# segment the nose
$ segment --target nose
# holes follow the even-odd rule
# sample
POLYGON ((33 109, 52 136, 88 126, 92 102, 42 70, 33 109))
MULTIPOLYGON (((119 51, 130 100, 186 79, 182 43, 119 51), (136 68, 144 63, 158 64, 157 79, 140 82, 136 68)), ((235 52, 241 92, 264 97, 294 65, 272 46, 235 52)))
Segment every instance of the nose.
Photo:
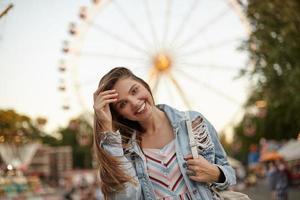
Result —
POLYGON ((138 108, 140 104, 139 105, 139 100, 134 96, 130 96, 132 97, 128 98, 128 102, 129 102, 133 111, 136 111, 138 108))

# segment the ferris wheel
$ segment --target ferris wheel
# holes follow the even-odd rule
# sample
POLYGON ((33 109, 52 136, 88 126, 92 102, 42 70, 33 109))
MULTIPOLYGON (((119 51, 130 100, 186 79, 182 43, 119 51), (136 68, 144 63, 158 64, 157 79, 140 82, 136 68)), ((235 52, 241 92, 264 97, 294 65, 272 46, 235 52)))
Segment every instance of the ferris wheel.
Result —
POLYGON ((64 54, 59 66, 60 75, 59 88, 63 95, 63 109, 70 112, 84 113, 88 121, 92 121, 92 108, 93 102, 92 95, 96 88, 101 77, 113 67, 122 66, 127 67, 148 82, 152 89, 156 103, 168 103, 180 109, 194 109, 200 111, 210 118, 217 114, 220 126, 224 126, 229 123, 228 119, 236 114, 240 110, 245 98, 246 80, 236 78, 240 70, 248 66, 246 53, 238 50, 242 42, 248 38, 249 26, 243 12, 243 1, 229 0, 134 0, 94 0, 88 5, 81 7, 78 14, 78 21, 70 23, 69 30, 69 37, 63 44, 63 50, 64 54))

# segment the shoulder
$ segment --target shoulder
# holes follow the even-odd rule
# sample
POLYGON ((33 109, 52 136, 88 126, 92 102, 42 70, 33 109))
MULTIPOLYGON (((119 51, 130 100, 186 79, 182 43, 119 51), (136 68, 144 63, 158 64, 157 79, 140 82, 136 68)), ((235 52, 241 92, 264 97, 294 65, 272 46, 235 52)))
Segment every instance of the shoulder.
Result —
POLYGON ((169 119, 173 126, 177 126, 175 125, 186 120, 187 120, 187 116, 184 114, 188 112, 189 118, 194 124, 201 124, 208 127, 210 130, 211 128, 213 132, 214 130, 214 128, 210 122, 205 118, 203 114, 197 111, 193 110, 185 111, 181 111, 175 108, 165 104, 161 104, 157 105, 157 107, 162 110, 166 113, 169 119))

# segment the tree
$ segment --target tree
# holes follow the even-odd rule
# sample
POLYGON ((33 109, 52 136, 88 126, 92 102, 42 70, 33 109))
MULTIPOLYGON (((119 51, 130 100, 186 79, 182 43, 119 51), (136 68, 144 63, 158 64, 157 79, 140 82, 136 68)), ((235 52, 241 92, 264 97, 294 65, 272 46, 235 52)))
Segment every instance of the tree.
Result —
POLYGON ((235 127, 236 138, 242 141, 244 148, 247 149, 251 143, 257 143, 261 137, 279 140, 292 138, 296 138, 300 130, 300 97, 299 93, 300 89, 300 1, 296 0, 283 1, 279 0, 266 1, 252 0, 248 0, 246 12, 252 28, 252 32, 249 38, 241 48, 249 52, 250 58, 254 65, 252 69, 243 71, 241 75, 248 76, 251 81, 252 87, 251 94, 246 105, 248 112, 239 125, 235 127), (251 113, 254 107, 257 111, 263 109, 264 113, 261 117, 255 113, 251 113), (255 131, 253 135, 244 134, 252 128, 255 131), (257 106, 259 102, 264 102, 264 106, 257 106))
POLYGON ((43 126, 48 122, 46 118, 39 117, 36 119, 32 119, 28 116, 18 113, 13 110, 9 109, 7 110, 0 110, 0 143, 4 142, 17 144, 21 144, 33 141, 39 141, 45 144, 51 145, 52 146, 57 145, 58 141, 56 138, 46 134, 43 130, 43 126))
POLYGON ((1 142, 15 143, 18 144, 25 143, 34 140, 38 140, 40 137, 40 131, 35 125, 33 120, 29 117, 25 115, 21 114, 18 113, 13 110, 0 110, 0 132, 1 142))
POLYGON ((61 146, 71 146, 73 151, 73 167, 76 168, 91 168, 92 166, 92 159, 93 141, 93 137, 92 128, 85 120, 80 117, 78 117, 78 118, 70 120, 69 125, 65 128, 61 129, 59 132, 61 133, 62 137, 62 138, 59 144, 61 146))

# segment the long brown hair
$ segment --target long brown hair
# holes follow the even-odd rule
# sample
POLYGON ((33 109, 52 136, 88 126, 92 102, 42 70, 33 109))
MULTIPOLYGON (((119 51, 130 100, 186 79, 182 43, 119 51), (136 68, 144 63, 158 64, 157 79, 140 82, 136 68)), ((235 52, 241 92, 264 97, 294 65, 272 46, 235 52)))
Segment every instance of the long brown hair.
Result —
MULTIPOLYGON (((94 119, 94 126, 95 148, 99 163, 99 172, 101 189, 105 199, 108 199, 111 194, 120 190, 124 189, 124 184, 128 182, 136 184, 131 176, 127 175, 124 171, 122 167, 123 163, 100 147, 99 143, 102 138, 100 133, 99 137, 98 134, 103 131, 104 131, 100 123, 97 119, 95 114, 94 119)), ((98 87, 102 86, 102 91, 108 90, 112 89, 118 80, 126 78, 130 78, 137 81, 143 85, 150 93, 153 98, 149 85, 142 79, 133 74, 130 70, 124 67, 116 67, 111 70, 105 75, 102 78, 99 83, 98 87)), ((121 134, 122 138, 123 147, 125 147, 128 140, 131 137, 133 130, 141 133, 145 132, 138 122, 133 121, 126 119, 119 115, 115 109, 110 104, 110 110, 112 115, 113 125, 113 130, 119 130, 121 134)))

